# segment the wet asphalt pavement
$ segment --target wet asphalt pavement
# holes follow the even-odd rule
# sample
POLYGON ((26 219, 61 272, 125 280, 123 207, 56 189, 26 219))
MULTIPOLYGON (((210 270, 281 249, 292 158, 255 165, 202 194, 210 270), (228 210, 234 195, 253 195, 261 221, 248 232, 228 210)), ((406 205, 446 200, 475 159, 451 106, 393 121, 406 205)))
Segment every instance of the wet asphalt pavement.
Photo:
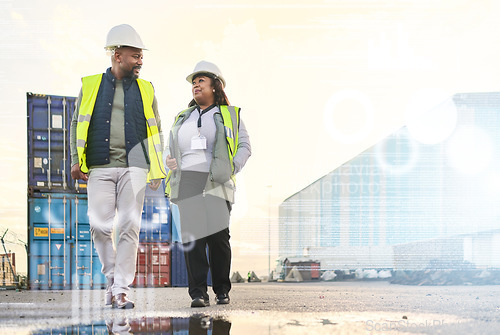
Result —
POLYGON ((122 334, 132 333, 203 334, 383 334, 423 333, 428 334, 500 334, 500 286, 414 286, 392 285, 384 281, 355 281, 349 282, 287 283, 248 283, 234 284, 229 305, 216 305, 211 291, 211 307, 191 309, 186 288, 144 288, 131 290, 130 297, 137 304, 133 310, 117 310, 103 306, 104 290, 44 291, 0 291, 0 334, 64 334, 69 333, 92 334, 107 334, 109 330, 122 334))

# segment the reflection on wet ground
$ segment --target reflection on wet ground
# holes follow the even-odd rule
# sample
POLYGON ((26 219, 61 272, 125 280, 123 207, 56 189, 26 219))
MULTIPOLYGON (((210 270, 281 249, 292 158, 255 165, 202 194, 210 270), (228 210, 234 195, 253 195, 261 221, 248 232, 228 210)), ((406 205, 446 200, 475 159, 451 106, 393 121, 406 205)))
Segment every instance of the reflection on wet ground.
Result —
POLYGON ((221 335, 230 334, 231 322, 221 317, 213 317, 203 314, 196 314, 189 317, 146 317, 131 319, 124 317, 117 317, 103 321, 96 322, 86 325, 77 325, 53 329, 44 329, 31 332, 31 335, 82 334, 95 334, 99 335, 110 334, 180 334, 194 334, 221 335))
POLYGON ((408 316, 397 313, 377 312, 353 313, 302 313, 248 312, 238 311, 227 316, 203 314, 195 314, 188 316, 168 317, 170 316, 151 317, 121 314, 110 315, 104 320, 69 326, 54 326, 50 328, 37 327, 26 334, 32 335, 93 334, 101 335, 108 334, 179 334, 183 335, 204 334, 208 335, 249 334, 287 334, 357 334, 394 332, 400 334, 405 334, 413 332, 434 333, 440 333, 448 327, 455 327, 468 320, 450 315, 438 314, 414 314, 408 316))
POLYGON ((215 304, 203 309, 190 309, 186 290, 182 288, 135 289, 130 294, 135 298, 136 308, 132 310, 118 310, 102 305, 105 290, 38 291, 0 292, 0 335, 67 334, 175 334, 266 334, 271 335, 318 334, 414 333, 437 334, 499 334, 500 324, 499 286, 409 287, 379 282, 353 283, 261 283, 236 285, 232 297, 231 304, 220 306, 215 304))

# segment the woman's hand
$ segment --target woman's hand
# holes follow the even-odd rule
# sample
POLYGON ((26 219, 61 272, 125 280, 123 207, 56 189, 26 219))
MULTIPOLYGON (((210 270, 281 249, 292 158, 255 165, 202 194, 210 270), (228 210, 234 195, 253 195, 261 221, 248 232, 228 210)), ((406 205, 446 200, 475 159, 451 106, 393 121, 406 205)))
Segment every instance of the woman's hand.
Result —
POLYGON ((155 180, 151 180, 149 185, 150 189, 154 191, 158 190, 159 186, 161 185, 162 179, 153 179, 155 180))
POLYGON ((167 167, 171 170, 176 170, 177 168, 177 163, 175 158, 173 158, 169 155, 167 155, 166 160, 167 167))

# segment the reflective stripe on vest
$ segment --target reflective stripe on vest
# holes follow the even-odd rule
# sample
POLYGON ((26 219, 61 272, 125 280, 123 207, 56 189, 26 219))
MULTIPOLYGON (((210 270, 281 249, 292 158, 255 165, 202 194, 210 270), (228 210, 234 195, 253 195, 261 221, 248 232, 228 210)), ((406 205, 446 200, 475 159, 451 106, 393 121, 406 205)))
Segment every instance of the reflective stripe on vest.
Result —
POLYGON ((228 147, 229 157, 233 173, 234 169, 233 159, 236 153, 238 147, 239 133, 239 108, 233 106, 221 105, 220 109, 223 119, 226 140, 228 147), (236 124, 236 127, 233 126, 236 124), (230 112, 233 111, 233 113, 230 112))
MULTIPOLYGON (((143 103, 144 114, 147 121, 146 123, 148 140, 148 148, 150 164, 150 169, 148 175, 148 180, 165 178, 166 174, 162 159, 162 153, 161 142, 158 128, 152 107, 154 96, 154 90, 151 83, 141 79, 137 79, 143 103)), ((88 169, 86 161, 86 150, 88 131, 97 96, 102 79, 102 74, 98 74, 82 78, 82 100, 80 105, 77 129, 77 149, 79 160, 79 164, 82 172, 87 173, 88 169)))

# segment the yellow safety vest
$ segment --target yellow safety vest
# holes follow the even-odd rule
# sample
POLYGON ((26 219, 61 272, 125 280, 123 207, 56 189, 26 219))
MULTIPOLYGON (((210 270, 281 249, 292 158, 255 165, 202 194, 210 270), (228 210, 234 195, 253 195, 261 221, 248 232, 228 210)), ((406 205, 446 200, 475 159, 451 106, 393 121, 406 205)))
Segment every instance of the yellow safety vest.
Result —
MULTIPOLYGON (((236 154, 238 146, 239 140, 239 125, 240 119, 239 114, 240 108, 238 107, 224 105, 220 105, 219 107, 223 120, 224 128, 228 151, 229 161, 234 172, 234 168, 233 159, 236 154), (231 114, 230 108, 233 112, 231 114), (233 125, 236 123, 236 126, 233 125)), ((166 184, 165 191, 166 195, 170 195, 171 190, 170 181, 172 174, 172 170, 170 170, 167 175, 165 184, 166 184)), ((179 117, 185 113, 189 108, 179 113, 175 120, 174 125, 176 124, 179 117)), ((235 182, 234 173, 230 178, 235 182)))
MULTIPOLYGON (((146 123, 148 140, 148 149, 150 165, 150 169, 148 175, 148 181, 155 179, 161 179, 166 177, 165 169, 163 164, 161 143, 159 131, 154 113, 152 107, 154 96, 154 90, 151 83, 142 79, 137 79, 143 103, 144 114, 147 121, 146 123)), ((86 162, 86 149, 89 126, 102 78, 102 73, 96 75, 88 76, 82 78, 82 95, 77 126, 77 149, 80 168, 82 172, 87 173, 88 169, 86 162)))

